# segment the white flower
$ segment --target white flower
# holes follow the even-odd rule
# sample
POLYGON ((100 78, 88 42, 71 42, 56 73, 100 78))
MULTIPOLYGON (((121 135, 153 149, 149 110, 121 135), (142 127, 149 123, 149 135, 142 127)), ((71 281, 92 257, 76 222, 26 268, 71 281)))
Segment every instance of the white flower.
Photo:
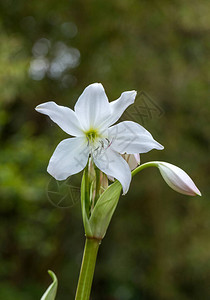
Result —
POLYGON ((176 191, 183 194, 194 196, 198 195, 201 196, 200 192, 192 180, 185 171, 178 167, 169 163, 163 162, 157 162, 157 165, 163 178, 170 187, 176 191))
POLYGON ((96 166, 104 173, 119 180, 122 185, 124 194, 128 191, 131 179, 131 172, 128 163, 122 158, 121 154, 129 154, 144 153, 154 149, 162 150, 163 146, 153 139, 152 135, 144 128, 135 122, 129 121, 122 122, 116 125, 112 126, 121 116, 126 108, 131 104, 133 104, 136 96, 136 91, 129 91, 122 93, 118 99, 110 103, 109 102, 103 87, 100 83, 94 83, 87 87, 79 98, 74 107, 74 111, 67 107, 57 105, 55 102, 47 102, 39 105, 35 108, 39 112, 47 115, 67 133, 75 137, 62 140, 55 150, 50 160, 47 171, 57 180, 64 180, 71 175, 75 174, 84 169, 90 156, 91 156, 96 166))

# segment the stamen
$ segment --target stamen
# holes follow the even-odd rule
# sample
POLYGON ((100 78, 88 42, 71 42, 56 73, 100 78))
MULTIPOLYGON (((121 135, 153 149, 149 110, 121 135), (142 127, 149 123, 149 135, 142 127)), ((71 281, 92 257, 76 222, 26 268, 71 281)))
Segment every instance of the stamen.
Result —
POLYGON ((103 140, 98 141, 101 143, 102 147, 103 148, 104 148, 104 144, 103 140))
POLYGON ((90 149, 91 156, 93 156, 95 157, 102 154, 102 152, 109 148, 112 142, 106 137, 102 137, 98 132, 97 130, 93 129, 90 130, 86 132, 85 133, 87 141, 87 145, 90 149))

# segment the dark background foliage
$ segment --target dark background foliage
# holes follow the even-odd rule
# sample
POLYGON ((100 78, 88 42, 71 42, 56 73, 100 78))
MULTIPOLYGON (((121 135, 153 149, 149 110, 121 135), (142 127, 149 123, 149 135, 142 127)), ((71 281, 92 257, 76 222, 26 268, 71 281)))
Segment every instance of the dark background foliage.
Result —
POLYGON ((136 89, 139 93, 134 111, 128 112, 126 116, 144 125, 166 149, 162 151, 153 151, 141 156, 142 163, 153 159, 167 161, 179 166, 189 173, 200 189, 204 197, 188 197, 175 193, 164 183, 157 169, 146 169, 133 179, 129 193, 121 199, 99 253, 93 288, 92 299, 109 300, 127 300, 210 299, 210 205, 208 197, 209 191, 209 140, 210 124, 209 119, 210 17, 208 0, 194 1, 117 0, 113 1, 91 0, 64 0, 26 1, 5 0, 0 2, 0 211, 0 299, 11 300, 24 300, 39 299, 51 281, 46 271, 51 268, 57 274, 59 281, 58 300, 74 299, 84 242, 84 237, 78 193, 80 174, 59 186, 46 172, 48 161, 55 147, 66 135, 46 117, 35 112, 34 107, 41 102, 53 100, 62 105, 73 107, 78 97, 86 86, 93 82, 102 82, 110 100, 114 100, 125 90, 136 89), (64 195, 68 196, 59 203, 64 195))

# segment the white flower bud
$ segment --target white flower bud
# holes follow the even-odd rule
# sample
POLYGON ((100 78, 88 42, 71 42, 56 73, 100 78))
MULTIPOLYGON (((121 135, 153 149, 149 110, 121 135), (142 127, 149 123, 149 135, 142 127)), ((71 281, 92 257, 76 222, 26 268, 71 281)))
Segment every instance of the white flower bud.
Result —
POLYGON ((178 167, 166 162, 157 162, 157 165, 163 178, 165 181, 171 188, 180 193, 192 196, 196 196, 197 195, 201 196, 200 192, 192 180, 187 174, 187 173, 178 167))
POLYGON ((123 154, 122 156, 126 161, 128 164, 131 170, 133 170, 138 166, 140 165, 140 156, 137 152, 137 154, 123 154))

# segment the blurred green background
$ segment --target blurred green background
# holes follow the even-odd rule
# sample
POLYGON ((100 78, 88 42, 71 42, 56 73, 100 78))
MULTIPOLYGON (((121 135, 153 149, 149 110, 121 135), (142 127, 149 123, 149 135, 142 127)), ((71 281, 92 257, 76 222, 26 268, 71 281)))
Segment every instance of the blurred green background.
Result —
POLYGON ((38 114, 34 109, 36 105, 52 99, 59 104, 73 107, 78 97, 87 85, 94 82, 102 82, 110 100, 117 99, 122 91, 135 89, 139 92, 144 91, 148 97, 138 97, 142 123, 165 148, 162 152, 155 150, 141 156, 142 161, 161 160, 170 162, 184 169, 193 178, 204 197, 189 197, 178 194, 167 186, 156 169, 147 169, 135 176, 128 194, 122 197, 100 250, 94 279, 92 299, 99 300, 167 300, 210 299, 210 223, 209 182, 210 162, 209 151, 210 115, 209 89, 210 51, 210 4, 208 0, 192 1, 117 0, 113 1, 92 0, 46 0, 26 1, 5 0, 0 2, 0 203, 0 299, 11 300, 26 300, 39 299, 51 281, 46 270, 51 269, 57 274, 59 281, 58 300, 74 299, 84 244, 84 235, 78 193, 80 175, 60 186, 47 174, 46 169, 50 157, 59 141, 68 136, 45 116, 38 114), (151 116, 146 105, 152 106, 151 116), (59 203, 59 199, 64 196, 63 201, 59 203))

